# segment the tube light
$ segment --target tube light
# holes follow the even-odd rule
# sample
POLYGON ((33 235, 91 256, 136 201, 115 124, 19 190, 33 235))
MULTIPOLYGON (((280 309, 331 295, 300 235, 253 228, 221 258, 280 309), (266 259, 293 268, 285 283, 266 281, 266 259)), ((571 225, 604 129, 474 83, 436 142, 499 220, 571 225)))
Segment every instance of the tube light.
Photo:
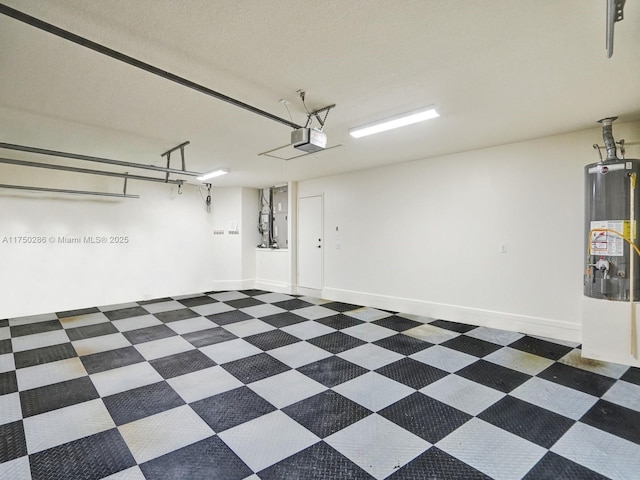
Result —
POLYGON ((422 109, 416 110, 400 115, 349 130, 350 135, 357 138, 401 127, 438 117, 440 116, 433 105, 422 109))
POLYGON ((205 174, 201 175, 197 177, 197 180, 202 181, 209 180, 209 179, 224 175, 229 173, 231 171, 227 168, 220 168, 215 170, 214 170, 205 174))

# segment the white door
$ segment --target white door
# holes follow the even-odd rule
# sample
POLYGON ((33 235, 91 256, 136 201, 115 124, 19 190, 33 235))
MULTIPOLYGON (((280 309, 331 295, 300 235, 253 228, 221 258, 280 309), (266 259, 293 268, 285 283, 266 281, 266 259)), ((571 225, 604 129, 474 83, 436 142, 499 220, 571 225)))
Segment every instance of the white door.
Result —
POLYGON ((322 275, 323 253, 324 245, 322 233, 322 196, 307 197, 300 198, 298 202, 298 287, 320 290, 322 289, 322 275))

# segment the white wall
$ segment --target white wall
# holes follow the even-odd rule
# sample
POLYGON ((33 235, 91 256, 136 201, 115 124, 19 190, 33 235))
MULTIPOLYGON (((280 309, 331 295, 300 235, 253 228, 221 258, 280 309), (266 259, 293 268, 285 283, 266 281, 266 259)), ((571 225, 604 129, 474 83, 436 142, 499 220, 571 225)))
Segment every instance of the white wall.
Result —
MULTIPOLYGON (((579 340, 581 327, 583 251, 583 167, 598 160, 591 144, 602 143, 600 128, 589 130, 308 181, 299 182, 298 197, 324 193, 325 258, 323 295, 328 298, 388 308, 406 312, 569 339, 579 340), (340 249, 336 248, 336 225, 340 232, 340 249), (498 252, 504 242, 508 253, 498 252)), ((614 136, 630 141, 640 139, 640 123, 614 125, 614 136)))

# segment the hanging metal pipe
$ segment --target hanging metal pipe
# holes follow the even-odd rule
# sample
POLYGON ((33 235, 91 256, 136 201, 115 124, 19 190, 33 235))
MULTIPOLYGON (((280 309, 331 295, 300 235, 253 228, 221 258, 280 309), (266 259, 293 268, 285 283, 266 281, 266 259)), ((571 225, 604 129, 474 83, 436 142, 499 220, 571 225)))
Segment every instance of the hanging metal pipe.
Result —
POLYGON ((201 176, 202 173, 187 171, 178 169, 168 168, 152 165, 146 165, 135 163, 104 158, 51 150, 14 144, 0 143, 0 149, 6 149, 26 152, 53 156, 95 162, 99 163, 116 165, 125 167, 134 168, 157 171, 165 173, 169 173, 192 176, 201 176))
POLYGON ((44 187, 35 187, 14 185, 0 184, 0 188, 34 191, 48 192, 70 194, 87 195, 111 197, 140 199, 139 195, 124 194, 103 192, 84 191, 78 190, 59 189, 44 187))
POLYGON ((0 13, 67 40, 143 70, 215 98, 221 100, 295 129, 302 128, 302 126, 252 106, 179 76, 144 62, 65 30, 2 4, 0 4, 0 13))
POLYGON ((178 185, 181 185, 185 182, 182 180, 165 180, 165 179, 122 173, 104 171, 100 170, 86 169, 75 167, 42 163, 20 160, 9 159, 0 157, 0 163, 39 168, 67 171, 86 174, 108 176, 142 181, 146 181, 166 183, 178 185))

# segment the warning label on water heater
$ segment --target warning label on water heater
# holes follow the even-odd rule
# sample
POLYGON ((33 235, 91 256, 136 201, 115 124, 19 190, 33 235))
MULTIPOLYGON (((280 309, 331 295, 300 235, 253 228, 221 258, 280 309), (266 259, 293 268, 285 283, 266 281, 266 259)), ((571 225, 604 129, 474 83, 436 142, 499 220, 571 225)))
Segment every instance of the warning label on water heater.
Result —
POLYGON ((624 256, 624 239, 629 237, 629 220, 610 220, 608 221, 590 221, 591 239, 590 251, 592 255, 615 256, 624 256))

